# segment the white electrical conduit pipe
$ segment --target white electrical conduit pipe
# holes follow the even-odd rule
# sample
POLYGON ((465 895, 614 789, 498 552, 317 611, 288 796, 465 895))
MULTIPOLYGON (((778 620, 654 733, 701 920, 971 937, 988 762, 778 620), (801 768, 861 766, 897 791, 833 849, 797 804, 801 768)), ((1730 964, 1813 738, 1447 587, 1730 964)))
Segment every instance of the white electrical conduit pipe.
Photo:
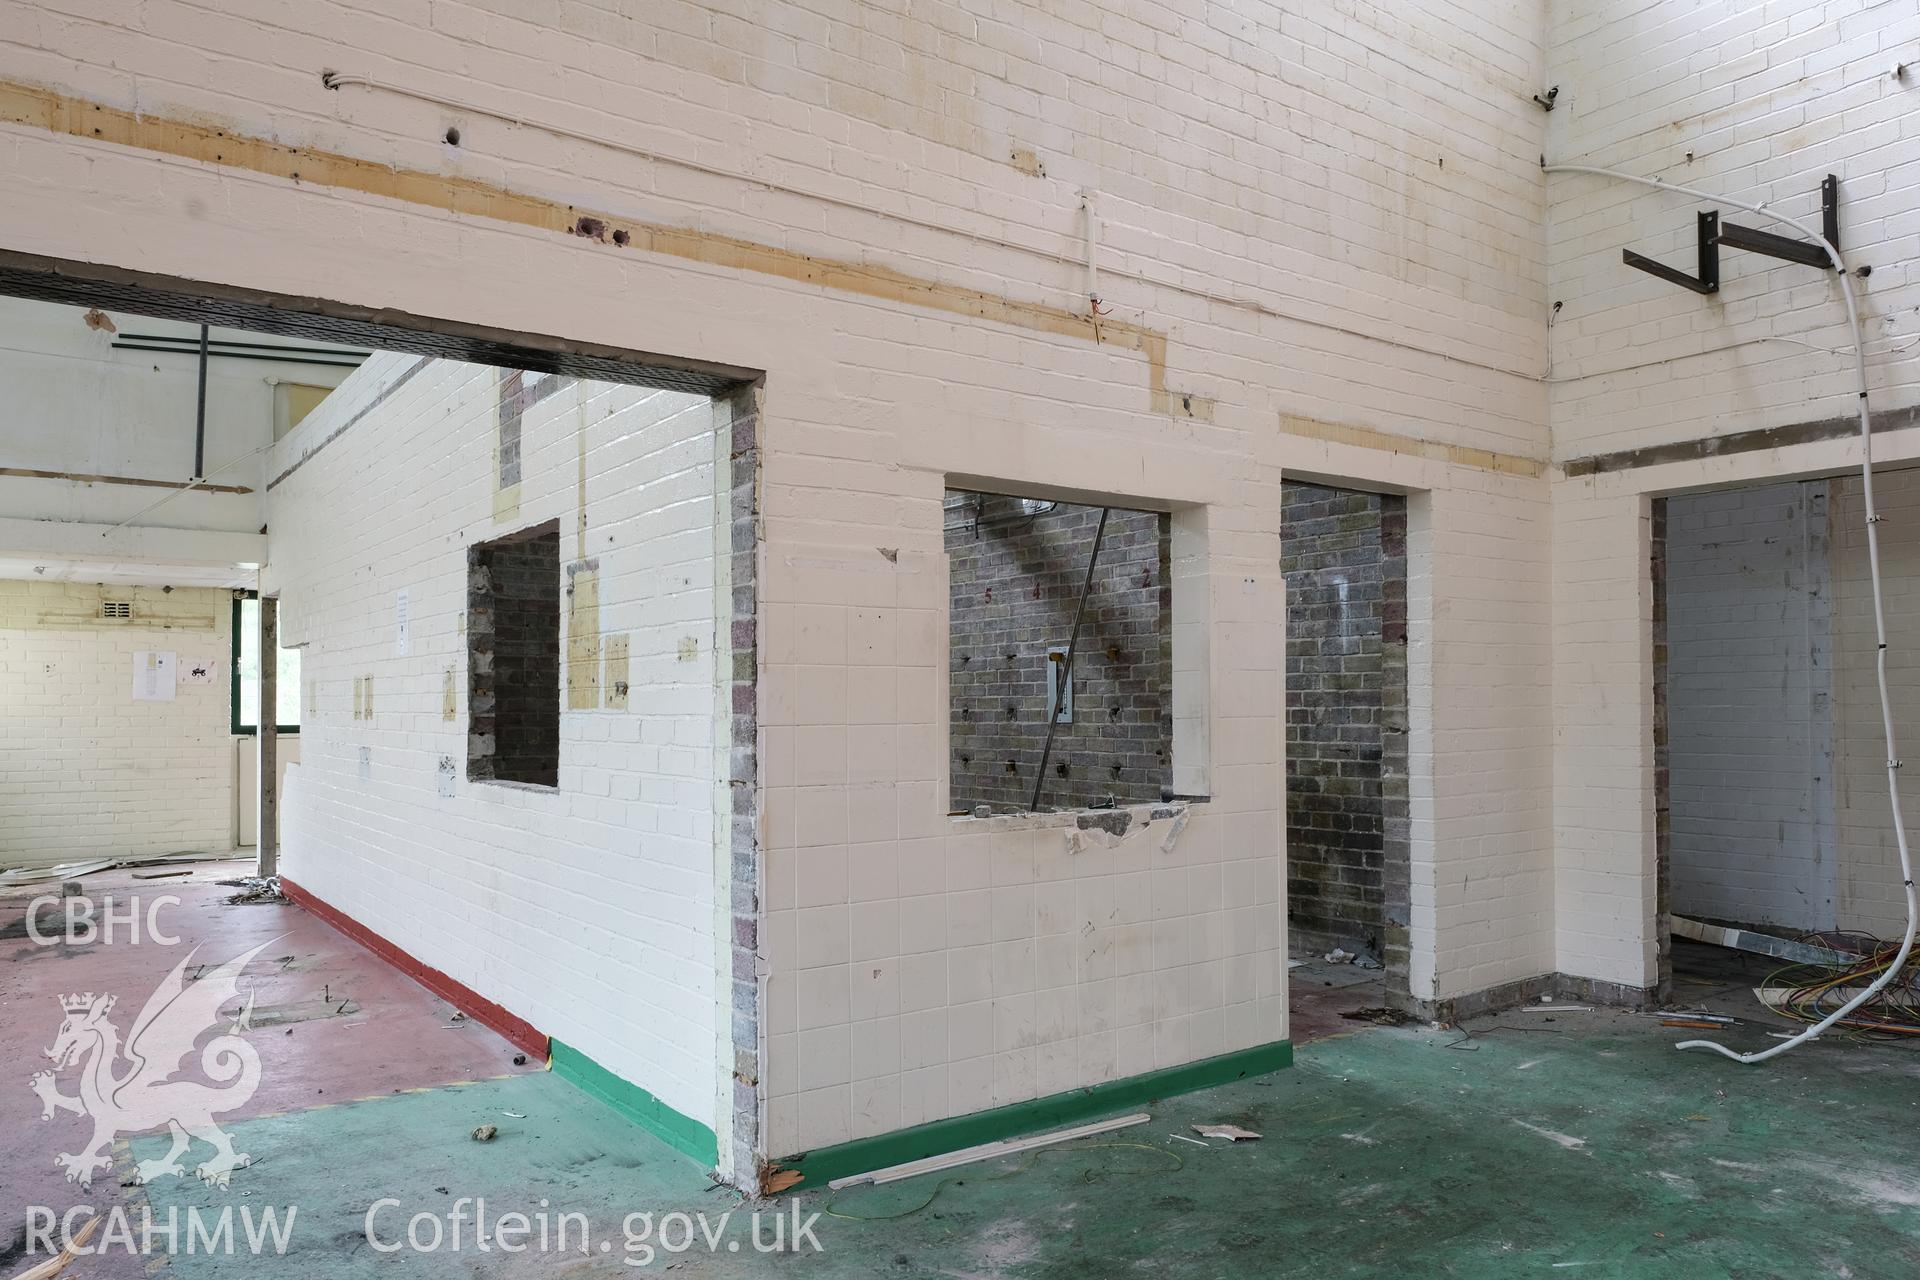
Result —
MULTIPOLYGON (((459 98, 412 88, 361 74, 326 71, 321 81, 329 91, 356 87, 410 98, 427 104, 583 142, 653 162, 747 184, 766 191, 788 195, 1026 255, 1051 264, 1072 267, 1081 265, 1068 249, 1053 250, 978 231, 964 230, 942 223, 650 149, 618 140, 528 118, 459 98)), ((1254 298, 1218 293, 1191 284, 1130 271, 1109 261, 1107 276, 1209 302, 1510 377, 1539 381, 1540 375, 1432 347, 1387 337, 1374 329, 1338 323, 1316 313, 1317 301, 1279 295, 1281 302, 1264 302, 1254 298)), ((1069 233, 1064 244, 1073 244, 1069 233)))
POLYGON ((1089 316, 1096 318, 1102 314, 1098 280, 1098 230, 1097 193, 1090 188, 1080 191, 1084 218, 1085 249, 1086 259, 1086 288, 1088 300, 1089 316))
POLYGON ((1874 981, 1823 1020, 1795 1036, 1759 1052, 1741 1054, 1711 1040, 1691 1040, 1679 1043, 1677 1049, 1707 1048, 1744 1064, 1764 1061, 1814 1039, 1873 998, 1899 974, 1912 951, 1920 925, 1920 913, 1897 779, 1900 764, 1886 671, 1887 637, 1877 534, 1878 516, 1874 497, 1870 421, 1864 347, 1847 263, 1836 246, 1806 224, 1758 204, 1748 203, 1689 187, 1595 166, 1558 164, 1542 166, 1547 173, 1581 173, 1621 180, 1747 211, 1782 222, 1822 247, 1839 275, 1850 329, 1858 389, 1857 403, 1862 451, 1861 469, 1868 554, 1877 646, 1876 671, 1887 762, 1887 781, 1892 820, 1907 904, 1907 926, 1897 955, 1874 981))

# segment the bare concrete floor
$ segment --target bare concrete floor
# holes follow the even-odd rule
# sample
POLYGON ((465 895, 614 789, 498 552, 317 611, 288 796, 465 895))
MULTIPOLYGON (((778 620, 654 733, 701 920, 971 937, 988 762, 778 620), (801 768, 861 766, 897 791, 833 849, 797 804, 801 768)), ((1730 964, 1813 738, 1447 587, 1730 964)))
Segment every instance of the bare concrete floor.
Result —
MULTIPOLYGON (((1909 1277, 1920 1273, 1920 1182, 1911 1135, 1920 1116, 1920 1058, 1911 1046, 1835 1040, 1760 1068, 1672 1049, 1684 1033, 1634 1013, 1513 1011, 1447 1030, 1382 1028, 1338 1018, 1339 1011, 1380 1003, 1367 971, 1295 972, 1300 1043, 1295 1069, 1149 1105, 1151 1122, 1115 1135, 890 1186, 745 1204, 679 1155, 535 1064, 513 1065, 514 1050, 293 906, 227 906, 204 874, 168 888, 184 901, 161 917, 178 944, 39 945, 27 937, 21 899, 0 900, 0 1029, 15 1082, 0 1091, 0 1276, 40 1260, 25 1229, 35 1209, 80 1206, 130 1225, 68 1270, 78 1276, 376 1276, 400 1257, 411 1274, 479 1277, 643 1274, 931 1277, 1543 1277, 1909 1277), (28 1079, 61 1029, 61 994, 115 992, 119 1027, 194 946, 193 966, 262 945, 254 1025, 243 1034, 262 1062, 256 1093, 221 1123, 250 1162, 224 1188, 191 1175, 211 1150, 196 1143, 181 1174, 136 1181, 136 1166, 167 1156, 165 1134, 115 1134, 110 1167, 86 1187, 64 1181, 53 1157, 83 1148, 91 1126, 64 1110, 45 1122, 28 1079), (254 1256, 244 1230, 270 1209, 291 1226, 254 1256), (1223 1120, 1263 1134, 1256 1142, 1206 1141, 1191 1126, 1223 1120), (202 1248, 186 1223, 214 1224, 232 1218, 230 1248, 202 1248), (140 1239, 141 1221, 181 1224, 178 1238, 140 1239), (1324 1013, 1351 1034, 1314 1036, 1324 1013)), ((1704 969, 1698 998, 1738 1007, 1745 973, 1704 969)), ((88 886, 94 894, 154 889, 106 876, 88 886)), ((1741 1045, 1769 1043, 1757 1022, 1728 1032, 1741 1045)), ((74 1092, 72 1066, 57 1073, 60 1090, 74 1092)))

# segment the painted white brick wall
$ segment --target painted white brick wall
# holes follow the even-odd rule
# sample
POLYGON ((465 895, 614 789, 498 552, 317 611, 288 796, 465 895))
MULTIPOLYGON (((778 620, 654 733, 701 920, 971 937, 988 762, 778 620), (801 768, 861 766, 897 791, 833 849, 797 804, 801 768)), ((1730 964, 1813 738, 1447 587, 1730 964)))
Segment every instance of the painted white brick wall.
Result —
MULTIPOLYGON (((1798 0, 1794 3, 1700 4, 1679 0, 1625 6, 1589 0, 1552 0, 1546 78, 1561 90, 1546 126, 1550 160, 1615 168, 1771 206, 1818 226, 1822 177, 1839 175, 1841 249, 1874 272, 1857 285, 1878 408, 1910 405, 1920 398, 1913 362, 1900 354, 1919 334, 1920 281, 1911 264, 1920 222, 1914 76, 1893 77, 1920 38, 1920 11, 1874 0, 1798 0)), ((1816 348, 1844 348, 1848 330, 1832 273, 1722 247, 1720 293, 1703 298, 1621 264, 1620 251, 1628 247, 1692 271, 1698 201, 1597 177, 1558 174, 1548 179, 1549 292, 1565 305, 1553 325, 1552 415, 1556 459, 1845 415, 1851 410, 1852 362, 1816 348)), ((1723 208, 1724 219, 1794 236, 1792 229, 1723 208)))
POLYGON ((1833 843, 1832 591, 1829 581, 1827 487, 1824 482, 1795 483, 1668 498, 1666 521, 1671 904, 1675 914, 1816 931, 1835 927, 1835 861, 1833 843))
MULTIPOLYGON (((1220 458, 1173 466, 1146 497, 1208 495, 1203 520, 1182 512, 1175 571, 1175 619, 1204 656, 1174 688, 1176 706, 1196 698, 1208 713, 1206 743, 1176 744, 1174 767, 1207 781, 1209 797, 1177 836, 1165 818, 1117 843, 1072 840, 1073 815, 982 821, 948 817, 947 600, 942 501, 949 477, 984 458, 954 440, 925 442, 950 464, 898 469, 883 493, 847 493, 841 539, 796 538, 791 521, 770 518, 762 579, 766 897, 768 1152, 777 1155, 1006 1104, 1278 1040, 1286 1037, 1280 678, 1284 652, 1278 485, 1263 472, 1227 489, 1220 458), (895 507, 898 522, 881 534, 854 513, 895 507)), ((1130 466, 1122 455, 1094 461, 1055 446, 1033 455, 1020 479, 1112 485, 1130 466)), ((789 454, 768 460, 767 508, 786 508, 805 464, 789 454)))
MULTIPOLYGON (((1546 156, 1702 187, 1817 220, 1821 177, 1839 175, 1841 244, 1854 262, 1874 268, 1858 285, 1877 409, 1914 404, 1912 363, 1901 354, 1914 332, 1913 252, 1914 90, 1890 74, 1920 36, 1920 18, 1910 6, 1848 0, 1719 6, 1666 0, 1631 6, 1557 0, 1548 6, 1545 81, 1561 87, 1555 110, 1546 118, 1546 156)), ((1552 456, 1559 460, 1778 425, 1844 418, 1856 405, 1846 341, 1839 289, 1829 274, 1722 248, 1720 293, 1705 299, 1623 266, 1619 252, 1628 247, 1690 269, 1697 201, 1592 176, 1548 177, 1549 299, 1561 302, 1551 341, 1552 456)), ((1556 829, 1560 968, 1644 987, 1657 980, 1650 634, 1645 552, 1649 495, 1841 472, 1857 461, 1857 445, 1838 442, 1644 467, 1555 483, 1556 829)), ((1835 623, 1835 697, 1842 699, 1842 665, 1873 657, 1835 623)), ((1915 445, 1904 433, 1875 441, 1880 458, 1911 457, 1915 445)), ((1832 529, 1845 532, 1836 497, 1832 529)), ((1849 918, 1842 872, 1840 920, 1849 918)))
MULTIPOLYGON (((549 7, 536 22, 507 0, 316 5, 266 16, 166 0, 139 16, 49 14, 22 0, 0 7, 0 74, 143 110, 225 120, 278 140, 507 185, 808 252, 899 268, 989 292, 1085 306, 1081 189, 1100 192, 1103 294, 1115 317, 1177 327, 1182 391, 1262 400, 1262 388, 1288 387, 1287 411, 1384 427, 1418 420, 1425 434, 1525 452, 1543 445, 1543 191, 1538 174, 1542 16, 1531 3, 1361 3, 1309 14, 1270 0, 1061 6, 1018 0, 989 15, 952 2, 906 12, 879 0, 649 5, 642 20, 593 3, 549 7), (743 175, 739 181, 650 162, 582 142, 368 90, 324 91, 324 69, 351 71, 743 175), (1030 149, 1045 171, 1033 177, 1010 161, 1030 149), (1275 361, 1312 374, 1275 381, 1275 361), (461 146, 442 142, 457 117, 461 146), (1374 377, 1382 361, 1406 376, 1374 377)), ((678 346, 710 356, 741 339, 720 320, 675 328, 678 346)), ((285 224, 256 223, 244 237, 256 253, 284 244, 285 224)), ((464 252, 441 236, 408 244, 445 265, 464 252)), ((949 367, 987 355, 984 334, 949 367)), ((877 340, 921 347, 924 336, 885 334, 877 340)))
POLYGON ((281 644, 302 648, 305 714, 300 763, 288 769, 282 817, 284 874, 374 931, 708 1126, 716 1125, 713 886, 715 407, 706 397, 579 382, 524 412, 519 510, 495 518, 499 369, 468 364, 415 358, 384 354, 367 363, 269 456, 274 477, 298 466, 270 492, 271 558, 264 582, 281 596, 281 644), (560 522, 562 562, 599 561, 601 635, 630 637, 631 689, 628 709, 569 710, 563 672, 559 788, 467 781, 467 547, 554 518, 560 522), (409 653, 397 653, 396 591, 409 592, 409 653), (373 717, 355 719, 356 683, 371 678, 373 717), (330 443, 321 443, 389 387, 392 394, 330 443), (453 761, 453 795, 439 794, 441 760, 453 761), (457 710, 443 714, 449 681, 457 710))
MULTIPOLYGON (((1886 756, 1874 668, 1875 645, 1866 557, 1863 502, 1858 478, 1846 477, 1832 481, 1831 508, 1834 592, 1835 816, 1838 868, 1838 924, 1896 939, 1905 927, 1905 903, 1886 787, 1886 756)), ((1883 471, 1875 480, 1888 637, 1888 680, 1902 755, 1911 755, 1920 736, 1920 470, 1883 471)), ((1901 791, 1908 814, 1914 812, 1916 797, 1910 782, 1901 791)))
POLYGON ((233 848, 233 757, 229 702, 231 593, 205 588, 107 587, 0 580, 0 866, 41 865, 122 853, 200 850, 221 854, 233 848), (180 682, 173 702, 133 701, 133 654, 141 650, 171 650, 182 659, 210 659, 215 677, 205 686, 180 682), (129 600, 136 616, 132 622, 98 621, 102 599, 129 600))
MULTIPOLYGON (((1021 302, 1084 308, 1081 187, 1100 191, 1102 294, 1114 318, 1167 331, 1167 385, 1211 401, 1211 422, 1156 412, 1140 352, 1087 339, 759 273, 725 257, 700 263, 23 128, 0 127, 16 177, 0 210, 0 244, 540 334, 730 362, 767 373, 762 420, 763 775, 770 824, 787 789, 847 788, 849 834, 824 850, 950 837, 942 807, 940 494, 949 478, 1205 509, 1207 608, 1192 626, 1212 650, 1186 714, 1205 713, 1213 803, 1181 841, 1243 863, 1248 893, 1279 875, 1278 482, 1283 471, 1416 492, 1413 670, 1414 935, 1430 957, 1412 976, 1415 995, 1447 997, 1555 967, 1548 484, 1419 448, 1368 448, 1283 429, 1287 414, 1538 459, 1546 449, 1541 218, 1541 14, 1531 5, 1352 6, 1310 13, 1218 3, 1010 6, 1003 18, 944 6, 905 17, 874 3, 755 4, 749 23, 694 5, 639 23, 581 4, 538 26, 497 5, 320 6, 244 18, 160 0, 139 24, 0 5, 0 73, 145 111, 224 120, 239 130, 828 257, 848 259, 1021 302), (352 70, 751 176, 730 179, 387 95, 318 86, 326 67, 352 70), (873 638, 893 635, 893 662, 823 656, 817 693, 846 671, 847 708, 777 704, 779 666, 870 607, 873 638), (1044 178, 1006 163, 1014 147, 1037 149, 1044 178), (855 786, 872 834, 852 840, 855 786), (137 256, 120 233, 136 218, 145 231, 137 256)), ((894 1114, 884 1084, 854 1103, 852 1076, 806 1118, 771 1116, 769 1148, 872 1130, 894 1114)), ((426 914, 374 895, 381 881, 365 869, 362 906, 442 960, 472 940, 471 913, 426 914)), ((453 971, 490 993, 558 963, 550 939, 505 940, 453 971)), ((936 1084, 896 1079, 901 1118, 974 1105, 975 1066, 936 1084)), ((403 455, 372 478, 406 495, 450 464, 403 455)), ((1151 1060, 1221 1042, 1189 1022, 1155 1029, 1151 1060)), ((1257 1032, 1271 1033, 1285 973, 1253 982, 1257 1032)), ((386 616, 390 581, 372 572, 349 612, 386 616)), ((367 565, 397 563, 413 534, 395 529, 367 565)), ((1031 1076, 1018 1063, 991 1087, 1039 1087, 1038 1045, 1031 1076)), ((776 1037, 784 1015, 776 966, 766 1022, 776 1037)), ((778 1087, 790 1061, 773 1046, 766 1077, 778 1087)), ((647 1063, 604 1059, 646 1084, 647 1063)), ((1264 956, 1258 927, 1235 945, 1264 956)))
POLYGON ((1638 988, 1656 982, 1654 771, 1652 722, 1653 676, 1651 645, 1650 514, 1646 498, 1631 487, 1632 477, 1615 483, 1568 479, 1553 486, 1553 751, 1555 930, 1558 971, 1638 988))
POLYGON ((1431 850, 1430 858, 1414 857, 1411 888, 1414 994, 1445 999, 1549 972, 1554 968, 1553 847, 1551 816, 1550 518, 1541 484, 1459 469, 1409 504, 1409 605, 1409 624, 1410 796, 1414 848, 1431 850))

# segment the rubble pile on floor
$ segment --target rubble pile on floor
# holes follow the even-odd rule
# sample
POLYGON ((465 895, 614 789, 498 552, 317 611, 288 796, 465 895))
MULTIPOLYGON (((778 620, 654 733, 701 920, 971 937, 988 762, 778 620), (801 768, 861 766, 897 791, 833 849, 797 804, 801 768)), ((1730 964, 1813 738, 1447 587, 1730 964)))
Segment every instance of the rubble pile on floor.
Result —
POLYGON ((224 899, 227 905, 247 905, 263 903, 284 903, 288 901, 282 893, 279 876, 219 880, 217 884, 238 889, 238 892, 224 899))

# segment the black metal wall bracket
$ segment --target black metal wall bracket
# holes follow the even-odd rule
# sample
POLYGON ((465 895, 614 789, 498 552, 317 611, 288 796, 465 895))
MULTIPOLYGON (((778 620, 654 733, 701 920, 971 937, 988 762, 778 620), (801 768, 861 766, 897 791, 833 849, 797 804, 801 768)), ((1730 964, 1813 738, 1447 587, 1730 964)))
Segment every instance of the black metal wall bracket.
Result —
POLYGON ((1722 232, 1717 211, 1707 210, 1697 214, 1698 251, 1697 274, 1692 276, 1629 249, 1622 249, 1622 259, 1625 264, 1702 295, 1716 293, 1719 287, 1719 263, 1717 246, 1721 239, 1722 232))
MULTIPOLYGON (((1718 237, 1720 244, 1818 268, 1829 269, 1834 266, 1823 246, 1805 241, 1727 222, 1721 226, 1718 237)), ((1837 250, 1840 246, 1837 213, 1837 176, 1829 174, 1822 182, 1822 236, 1837 250)))

